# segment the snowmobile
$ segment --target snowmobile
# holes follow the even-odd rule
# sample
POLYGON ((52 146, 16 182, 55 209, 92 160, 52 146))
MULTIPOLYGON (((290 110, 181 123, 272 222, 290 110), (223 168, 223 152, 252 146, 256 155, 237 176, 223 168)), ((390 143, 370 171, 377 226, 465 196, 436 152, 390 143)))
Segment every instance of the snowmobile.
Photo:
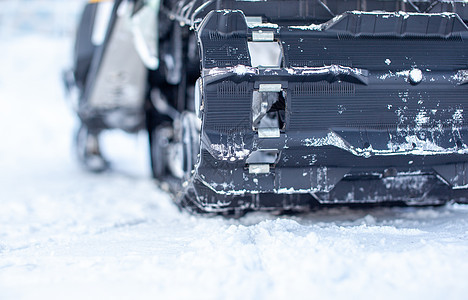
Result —
MULTIPOLYGON (((81 92, 77 111, 86 129, 85 140, 96 140, 94 132, 111 128, 135 129, 145 125, 149 135, 151 161, 154 178, 174 195, 175 202, 192 211, 221 213, 244 212, 250 210, 306 210, 317 204, 402 203, 409 205, 437 205, 451 201, 468 203, 468 138, 466 114, 468 102, 468 4, 464 1, 392 0, 303 0, 292 1, 270 0, 137 0, 133 1, 113 1, 105 37, 99 46, 91 46, 90 40, 100 21, 95 12, 104 1, 92 1, 88 4, 79 30, 75 55, 77 59, 71 76, 81 92), (121 119, 112 117, 115 112, 120 112, 121 119)), ((89 141, 81 146, 89 157, 98 152, 89 141)))

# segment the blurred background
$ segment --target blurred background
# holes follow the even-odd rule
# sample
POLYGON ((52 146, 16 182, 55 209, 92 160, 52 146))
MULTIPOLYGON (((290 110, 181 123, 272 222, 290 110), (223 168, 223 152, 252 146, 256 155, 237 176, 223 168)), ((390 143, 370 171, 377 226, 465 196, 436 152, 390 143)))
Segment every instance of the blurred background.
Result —
MULTIPOLYGON (((38 172, 50 172, 55 164, 77 168, 73 144, 75 131, 78 123, 64 89, 62 78, 63 71, 72 66, 72 57, 76 27, 79 21, 86 0, 0 0, 0 141, 9 141, 0 147, 0 166, 5 174, 0 173, 0 177, 13 178, 20 161, 29 166, 28 177, 32 174, 36 165, 38 172), (35 145, 32 150, 28 145, 35 145), (47 157, 54 161, 47 162, 47 157), (59 163, 58 157, 63 160, 59 163)), ((137 135, 129 135, 119 131, 109 131, 102 135, 103 152, 116 164, 112 166, 115 171, 124 171, 136 176, 149 177, 149 167, 146 141, 147 137, 143 132, 137 135)))
POLYGON ((3 36, 23 34, 33 32, 45 35, 60 36, 69 36, 73 34, 78 18, 85 0, 0 0, 0 35, 3 36))

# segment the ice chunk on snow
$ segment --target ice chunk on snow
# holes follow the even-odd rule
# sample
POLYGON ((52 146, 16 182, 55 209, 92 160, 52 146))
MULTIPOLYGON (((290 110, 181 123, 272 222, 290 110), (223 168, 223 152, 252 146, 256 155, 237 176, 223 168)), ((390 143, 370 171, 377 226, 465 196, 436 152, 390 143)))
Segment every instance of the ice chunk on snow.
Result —
POLYGON ((246 74, 247 72, 247 67, 244 65, 237 65, 233 70, 237 75, 241 76, 246 74))

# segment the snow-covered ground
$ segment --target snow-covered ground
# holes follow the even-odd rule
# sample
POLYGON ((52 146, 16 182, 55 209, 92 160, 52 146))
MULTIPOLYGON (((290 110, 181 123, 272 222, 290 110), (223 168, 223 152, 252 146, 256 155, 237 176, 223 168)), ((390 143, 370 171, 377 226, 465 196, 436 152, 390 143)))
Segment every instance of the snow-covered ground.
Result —
POLYGON ((60 72, 67 64, 72 41, 61 35, 32 34, 0 35, 0 299, 165 299, 172 298, 199 299, 353 299, 364 298, 387 299, 466 299, 468 294, 468 206, 452 205, 436 208, 386 208, 366 210, 330 209, 299 216, 279 217, 261 213, 250 214, 239 220, 193 216, 178 210, 167 196, 149 178, 146 135, 130 136, 113 132, 106 136, 106 151, 114 163, 113 171, 99 175, 87 174, 75 162, 72 152, 72 133, 75 122, 61 90, 60 72))

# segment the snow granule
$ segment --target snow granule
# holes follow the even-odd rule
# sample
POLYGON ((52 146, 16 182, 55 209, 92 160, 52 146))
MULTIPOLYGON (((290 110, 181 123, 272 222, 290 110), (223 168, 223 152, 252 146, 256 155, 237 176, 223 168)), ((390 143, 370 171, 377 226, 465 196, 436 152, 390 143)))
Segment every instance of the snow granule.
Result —
POLYGON ((409 78, 411 82, 416 83, 420 83, 422 81, 423 77, 422 71, 420 69, 414 68, 416 69, 412 69, 409 73, 409 78))

